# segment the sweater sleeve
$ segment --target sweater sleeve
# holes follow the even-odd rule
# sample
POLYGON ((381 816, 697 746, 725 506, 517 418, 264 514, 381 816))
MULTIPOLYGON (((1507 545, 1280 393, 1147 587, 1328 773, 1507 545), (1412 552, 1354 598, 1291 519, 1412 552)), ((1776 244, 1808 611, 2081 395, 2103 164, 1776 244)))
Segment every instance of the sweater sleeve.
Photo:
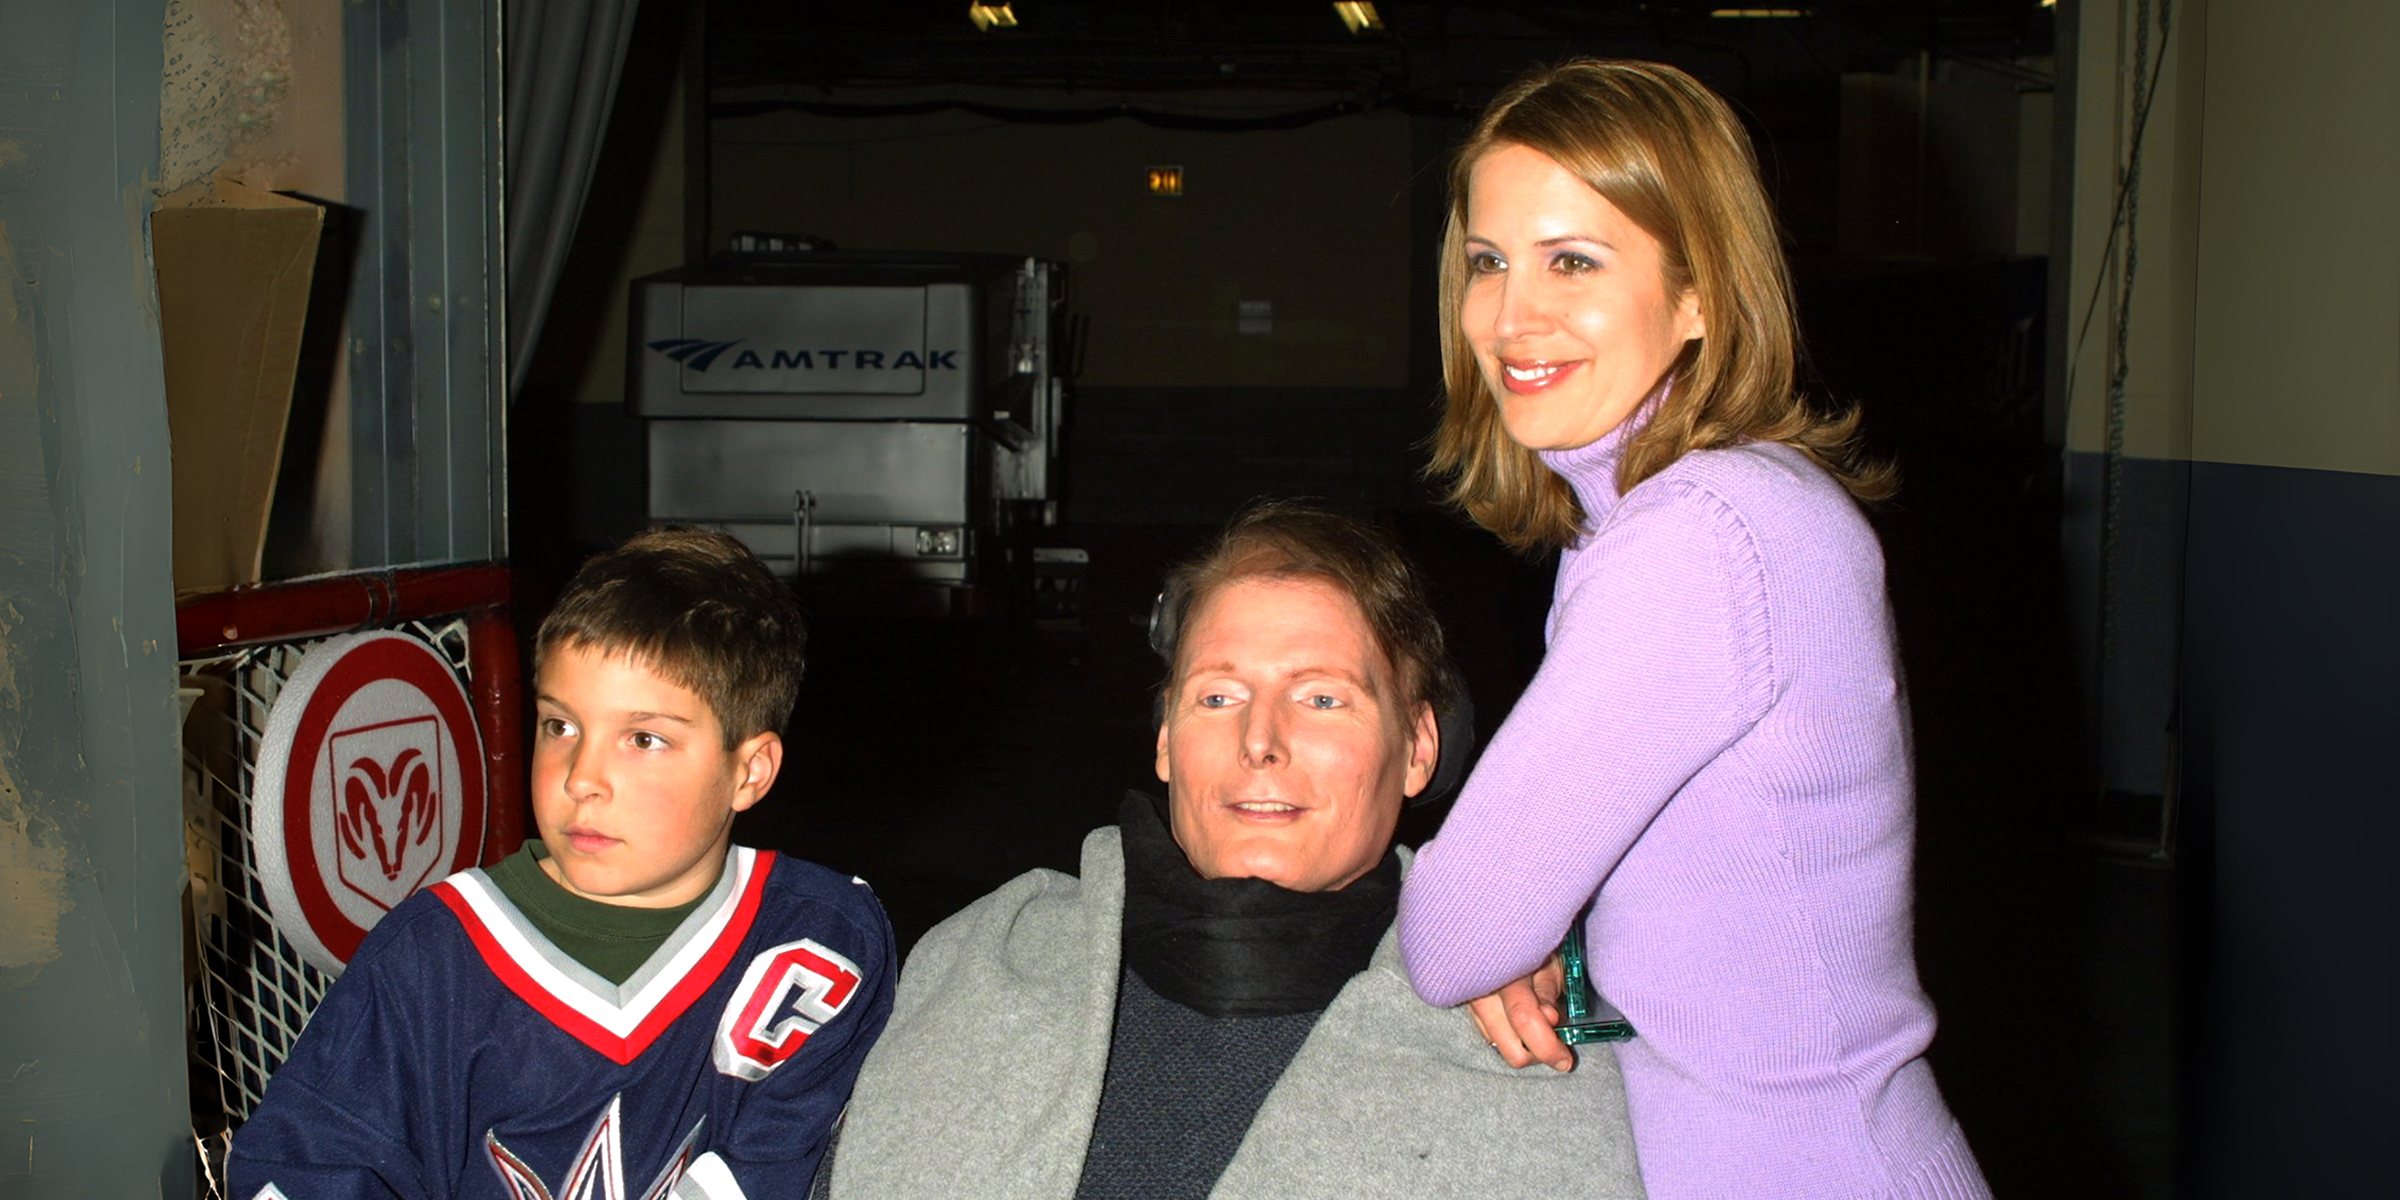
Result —
POLYGON ((1679 789, 1752 726, 1771 703, 1778 686, 1768 634, 1765 583, 1753 535, 1734 510, 1712 492, 1688 483, 1659 481, 1626 497, 1604 528, 1576 553, 1555 599, 1547 658, 1482 757, 1436 839, 1425 846, 1404 886, 1399 919, 1405 964, 1416 990, 1428 1003, 1447 1006, 1485 995, 1536 967, 1559 943, 1572 920, 1679 789))

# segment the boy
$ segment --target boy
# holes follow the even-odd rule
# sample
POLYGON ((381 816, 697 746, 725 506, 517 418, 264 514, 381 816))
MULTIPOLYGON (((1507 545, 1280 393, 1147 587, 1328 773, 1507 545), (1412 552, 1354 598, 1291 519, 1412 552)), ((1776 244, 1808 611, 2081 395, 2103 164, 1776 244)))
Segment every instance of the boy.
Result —
POLYGON ((537 726, 530 787, 540 838, 491 868, 463 872, 410 897, 372 930, 232 1145, 230 1196, 647 1200, 804 1195, 865 1052, 887 1020, 895 971, 888 921, 864 883, 800 860, 730 844, 731 819, 766 796, 782 761, 781 735, 802 669, 803 627, 794 597, 739 542, 716 532, 661 528, 586 562, 536 637, 537 726))

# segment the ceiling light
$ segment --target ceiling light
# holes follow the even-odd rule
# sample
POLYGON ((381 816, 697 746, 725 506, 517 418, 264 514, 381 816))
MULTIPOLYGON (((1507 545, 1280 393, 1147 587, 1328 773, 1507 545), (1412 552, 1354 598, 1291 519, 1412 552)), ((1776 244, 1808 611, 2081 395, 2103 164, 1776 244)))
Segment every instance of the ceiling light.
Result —
POLYGON ((992 3, 981 0, 974 0, 969 4, 968 13, 970 21, 981 31, 987 32, 994 27, 1015 27, 1018 23, 1010 4, 1006 2, 992 3))
POLYGON ((1709 13, 1712 18, 1802 18, 1812 15, 1811 10, 1799 8, 1740 7, 1715 8, 1709 13))
POLYGON ((1365 31, 1383 31, 1385 26, 1373 3, 1362 0, 1339 0, 1331 5, 1349 32, 1355 35, 1365 31))

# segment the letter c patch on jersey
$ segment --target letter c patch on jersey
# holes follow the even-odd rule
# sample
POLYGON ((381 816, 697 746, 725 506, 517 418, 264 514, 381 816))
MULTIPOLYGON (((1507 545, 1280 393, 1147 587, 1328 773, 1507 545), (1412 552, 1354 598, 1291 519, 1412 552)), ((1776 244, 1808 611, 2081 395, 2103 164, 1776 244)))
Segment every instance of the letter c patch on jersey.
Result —
POLYGON ((845 957, 807 938, 766 949, 753 959, 724 1011, 710 1055, 719 1072, 753 1082, 763 1079, 804 1044, 809 1036, 840 1013, 859 988, 862 976, 857 966, 845 957))

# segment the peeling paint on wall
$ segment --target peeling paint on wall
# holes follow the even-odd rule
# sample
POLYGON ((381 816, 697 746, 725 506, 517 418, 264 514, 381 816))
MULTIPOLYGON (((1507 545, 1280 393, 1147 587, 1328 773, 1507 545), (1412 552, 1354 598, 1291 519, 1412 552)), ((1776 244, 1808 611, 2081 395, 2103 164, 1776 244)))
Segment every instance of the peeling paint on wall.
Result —
POLYGON ((231 158, 255 156, 263 140, 278 122, 291 75, 289 25, 277 0, 169 0, 164 23, 165 64, 160 120, 163 185, 168 192, 205 177, 231 158))
POLYGON ((160 104, 161 194, 180 189, 230 165, 240 181, 263 190, 295 190, 325 199, 338 199, 341 177, 339 0, 168 0, 164 25, 165 68, 160 104))
MULTIPOLYGON (((44 965, 59 958, 58 929, 60 917, 75 907, 67 894, 69 858, 48 823, 35 817, 7 770, 0 761, 0 991, 12 990, 33 980, 44 965)), ((5 660, 9 647, 0 639, 0 660, 5 660)))
MULTIPOLYGON (((0 992, 22 987, 59 956, 58 919, 74 907, 67 895, 70 859, 53 823, 38 815, 10 769, 24 731, 24 698, 18 688, 17 665, 26 647, 26 618, 13 597, 0 592, 0 992)), ((20 267, 7 223, 0 221, 0 566, 31 567, 37 572, 49 565, 56 544, 37 403, 37 295, 20 267)), ((22 142, 0 139, 0 170, 32 171, 22 142)))
POLYGON ((51 510, 37 395, 39 372, 35 323, 38 298, 17 261, 8 224, 0 220, 0 561, 40 569, 50 565, 55 551, 55 517, 51 510))
MULTIPOLYGON (((33 980, 43 965, 59 958, 58 929, 60 917, 75 907, 67 892, 71 862, 54 823, 38 815, 8 769, 15 736, 0 739, 0 991, 11 990, 33 980)), ((16 686, 16 632, 25 621, 9 596, 0 595, 0 715, 7 716, 11 734, 21 725, 12 718, 22 712, 22 698, 16 686)))
MULTIPOLYGON (((126 218, 126 228, 135 252, 134 261, 144 264, 144 268, 133 281, 133 295, 145 321, 146 331, 155 338, 160 333, 160 314, 154 272, 148 268, 150 255, 145 241, 149 216, 161 191, 154 176, 145 171, 141 178, 122 186, 119 195, 120 207, 126 218)), ((138 456, 135 463, 135 473, 139 474, 138 456)))
MULTIPOLYGON (((16 686, 14 667, 15 660, 10 648, 10 635, 22 622, 22 616, 7 595, 0 595, 0 714, 13 715, 21 707, 22 697, 16 686)), ((0 759, 0 772, 5 772, 5 759, 0 759)), ((0 742, 0 752, 4 752, 7 746, 0 742)))

